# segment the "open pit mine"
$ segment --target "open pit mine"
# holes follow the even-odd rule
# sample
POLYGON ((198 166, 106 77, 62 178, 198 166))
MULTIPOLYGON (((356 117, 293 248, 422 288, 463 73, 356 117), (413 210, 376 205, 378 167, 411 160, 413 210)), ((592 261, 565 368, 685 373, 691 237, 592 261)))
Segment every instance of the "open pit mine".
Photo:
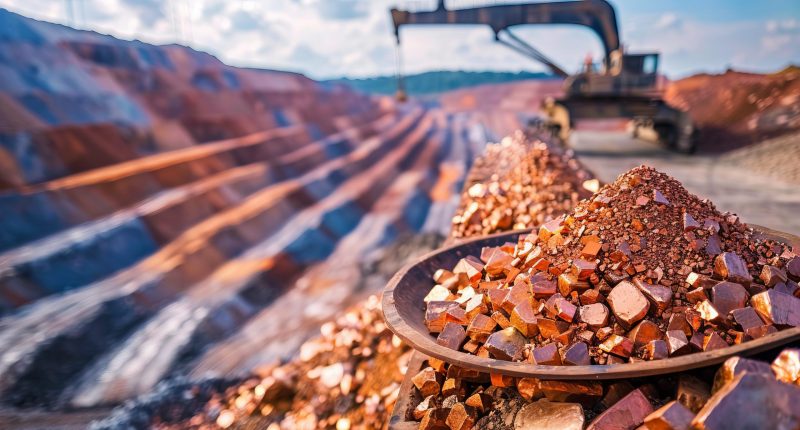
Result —
MULTIPOLYGON (((637 121, 567 122, 571 130, 554 126, 546 117, 550 100, 568 102, 574 76, 494 84, 429 95, 423 101, 365 94, 341 84, 317 82, 298 73, 230 67, 209 54, 178 45, 157 46, 38 21, 0 8, 0 428, 119 429, 410 429, 437 430, 800 428, 800 237, 800 167, 800 72, 795 66, 767 75, 733 72, 695 76, 669 83, 657 106, 674 121, 691 121, 700 132, 677 136, 662 124, 645 130, 656 137, 636 139, 637 121), (648 370, 618 378, 604 377, 627 366, 648 370)), ((443 3, 429 17, 393 11, 395 27, 448 16, 443 3)), ((597 13, 615 19, 600 0, 597 13)), ((616 38, 599 30, 610 49, 616 38)))

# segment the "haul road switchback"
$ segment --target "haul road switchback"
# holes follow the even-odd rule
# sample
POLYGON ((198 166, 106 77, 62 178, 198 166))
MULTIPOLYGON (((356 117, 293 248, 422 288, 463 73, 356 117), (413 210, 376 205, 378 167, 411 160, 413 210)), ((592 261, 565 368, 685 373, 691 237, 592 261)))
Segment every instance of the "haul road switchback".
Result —
MULTIPOLYGON (((543 107, 551 125, 563 137, 567 136, 575 119, 628 118, 635 121, 634 134, 643 129, 652 130, 660 143, 679 152, 691 153, 696 150, 696 131, 688 114, 668 105, 661 96, 658 84, 659 53, 623 53, 614 7, 604 0, 588 0, 494 5, 457 9, 447 9, 443 0, 439 0, 437 9, 429 11, 409 11, 392 8, 391 13, 396 39, 399 47, 401 27, 409 25, 489 25, 493 31, 497 42, 546 66, 556 75, 564 78, 564 96, 557 100, 547 100, 543 107), (570 75, 539 51, 512 32, 512 27, 531 24, 570 24, 588 27, 601 39, 605 55, 597 69, 590 64, 578 73, 570 75)), ((402 71, 398 71, 398 99, 405 99, 402 71)))

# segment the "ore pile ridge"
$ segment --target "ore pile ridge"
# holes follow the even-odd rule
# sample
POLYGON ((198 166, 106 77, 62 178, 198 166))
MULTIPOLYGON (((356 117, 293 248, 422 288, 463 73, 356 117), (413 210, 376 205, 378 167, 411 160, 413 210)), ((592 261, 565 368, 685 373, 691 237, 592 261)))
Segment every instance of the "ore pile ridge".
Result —
POLYGON ((712 204, 688 193, 679 182, 649 167, 642 166, 629 171, 579 204, 571 213, 543 224, 538 231, 521 238, 519 243, 483 249, 480 256, 468 256, 451 268, 442 268, 434 274, 435 285, 426 298, 425 323, 440 345, 488 358, 551 365, 609 364, 660 359, 700 351, 710 351, 760 337, 786 327, 800 326, 799 257, 779 243, 759 239, 735 215, 719 213, 712 204))
POLYGON ((458 209, 452 220, 451 236, 456 238, 483 235, 514 229, 531 228, 570 211, 581 198, 589 197, 590 193, 582 186, 585 182, 590 187, 597 186, 597 181, 592 179, 590 174, 570 153, 555 145, 536 139, 527 139, 520 132, 498 143, 487 145, 485 154, 476 160, 458 209))

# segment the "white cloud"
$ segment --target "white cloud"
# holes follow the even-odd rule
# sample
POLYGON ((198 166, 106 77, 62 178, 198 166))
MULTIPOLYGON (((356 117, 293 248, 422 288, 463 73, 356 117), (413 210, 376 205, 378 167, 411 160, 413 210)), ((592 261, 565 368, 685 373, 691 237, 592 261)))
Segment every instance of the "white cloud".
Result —
POLYGON ((655 23, 654 27, 659 30, 678 29, 682 26, 682 22, 676 14, 671 12, 668 12, 661 15, 655 23))

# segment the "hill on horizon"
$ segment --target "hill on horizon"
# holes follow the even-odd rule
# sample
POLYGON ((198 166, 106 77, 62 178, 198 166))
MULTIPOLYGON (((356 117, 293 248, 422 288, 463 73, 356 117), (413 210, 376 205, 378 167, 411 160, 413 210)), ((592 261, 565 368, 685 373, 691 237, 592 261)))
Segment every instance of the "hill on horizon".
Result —
MULTIPOLYGON (((543 72, 530 72, 524 71, 520 72, 468 71, 432 71, 409 75, 404 77, 407 94, 413 96, 435 94, 462 88, 472 87, 485 84, 501 83, 524 80, 558 79, 556 76, 543 72)), ((380 76, 369 78, 340 78, 322 81, 326 83, 347 85, 358 91, 371 94, 392 95, 397 91, 397 76, 380 76)))

